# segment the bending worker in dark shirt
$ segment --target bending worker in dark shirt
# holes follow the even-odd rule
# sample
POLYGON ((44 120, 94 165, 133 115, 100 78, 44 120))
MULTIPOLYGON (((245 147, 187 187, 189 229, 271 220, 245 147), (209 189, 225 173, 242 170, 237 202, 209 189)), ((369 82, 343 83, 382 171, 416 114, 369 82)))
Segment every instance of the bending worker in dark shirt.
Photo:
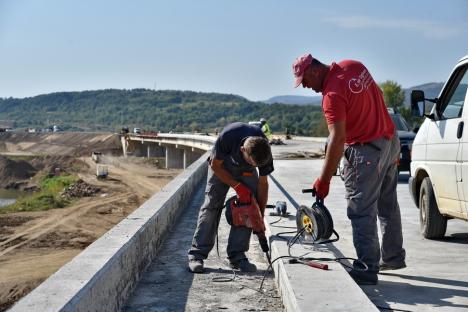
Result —
POLYGON ((357 262, 349 273, 358 284, 376 284, 378 280, 377 274, 379 270, 405 268, 405 251, 402 247, 403 243, 400 212, 396 190, 398 178, 397 163, 400 151, 399 141, 395 127, 385 105, 382 92, 364 65, 357 61, 346 60, 328 65, 323 64, 309 54, 297 58, 293 65, 293 71, 296 79, 295 86, 301 85, 305 88, 310 88, 323 94, 322 107, 330 134, 330 140, 321 173, 313 186, 318 197, 323 199, 328 195, 330 181, 344 152, 345 160, 345 182, 348 217, 351 221, 353 232, 353 242, 359 259, 369 267, 366 272, 357 262), (380 249, 377 231, 377 215, 380 222, 382 234, 382 244, 380 249))
MULTIPOLYGON (((255 196, 263 216, 268 197, 268 181, 267 176, 274 170, 270 146, 261 129, 257 127, 238 122, 226 126, 220 134, 214 145, 209 161, 210 165, 208 171, 207 184, 204 203, 200 209, 197 226, 193 237, 192 246, 188 253, 190 271, 196 273, 202 273, 204 269, 203 260, 207 258, 214 245, 217 229, 227 193, 230 187, 235 190, 240 202, 249 202, 251 194, 255 196)), ((250 238, 252 230, 246 227, 231 226, 227 249, 228 258, 232 268, 247 272, 256 272, 256 266, 247 259, 245 253, 249 248, 250 238)))

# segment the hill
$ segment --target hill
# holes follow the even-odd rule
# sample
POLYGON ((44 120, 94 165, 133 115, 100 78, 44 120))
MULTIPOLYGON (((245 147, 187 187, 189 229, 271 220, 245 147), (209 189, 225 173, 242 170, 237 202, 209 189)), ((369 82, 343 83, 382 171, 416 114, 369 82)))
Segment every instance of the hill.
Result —
MULTIPOLYGON (((275 96, 262 102, 269 104, 276 103, 302 105, 311 105, 320 106, 322 98, 321 96, 306 96, 284 95, 279 96, 275 96)), ((405 106, 410 106, 410 95, 412 90, 421 90, 425 92, 426 98, 436 98, 439 94, 444 84, 445 83, 441 83, 433 82, 419 85, 404 89, 405 95, 405 106)))
POLYGON ((63 130, 80 131, 118 131, 122 126, 137 127, 147 130, 184 132, 182 131, 211 131, 222 128, 229 123, 236 121, 245 121, 258 120, 262 117, 267 119, 273 131, 283 131, 287 128, 294 133, 302 135, 326 135, 326 127, 323 127, 323 120, 320 107, 279 104, 273 104, 269 105, 261 102, 253 102, 239 96, 230 94, 206 93, 187 91, 135 89, 130 90, 108 89, 104 90, 73 92, 62 92, 46 94, 27 98, 0 98, 0 119, 13 121, 15 128, 43 128, 58 124, 63 130))
POLYGON ((268 104, 279 103, 285 104, 304 105, 316 105, 320 106, 321 104, 322 96, 306 96, 286 95, 282 95, 280 96, 275 96, 267 100, 263 101, 263 102, 268 104))

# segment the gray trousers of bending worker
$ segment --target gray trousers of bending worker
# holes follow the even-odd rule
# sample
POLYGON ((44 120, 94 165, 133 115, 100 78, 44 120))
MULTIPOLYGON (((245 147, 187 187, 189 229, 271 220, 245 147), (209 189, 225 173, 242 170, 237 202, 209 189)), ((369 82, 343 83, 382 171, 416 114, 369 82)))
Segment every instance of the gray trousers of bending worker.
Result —
MULTIPOLYGON (((213 170, 209 166, 208 171, 207 184, 205 192, 205 200, 199 212, 197 225, 192 242, 192 246, 188 253, 189 259, 206 259, 215 244, 215 240, 220 219, 224 206, 227 193, 230 187, 223 182, 214 174, 213 170)), ((230 261, 233 262, 246 258, 245 252, 249 250, 250 238, 252 230, 246 227, 231 226, 227 248, 227 254, 230 261)), ((229 161, 225 161, 223 164, 225 168, 232 176, 235 180, 244 184, 256 195, 258 180, 257 170, 252 167, 248 169, 231 165, 229 161)))
POLYGON ((358 259, 367 264, 369 273, 378 273, 380 257, 385 263, 398 265, 405 262, 405 251, 403 247, 403 242, 400 209, 398 203, 396 190, 398 179, 397 161, 400 151, 400 145, 396 132, 392 140, 378 139, 369 143, 352 145, 345 148, 345 176, 346 198, 348 203, 347 212, 348 217, 351 221, 353 233, 353 242, 357 253, 358 259), (377 217, 379 218, 382 235, 382 244, 380 249, 377 228, 377 217))

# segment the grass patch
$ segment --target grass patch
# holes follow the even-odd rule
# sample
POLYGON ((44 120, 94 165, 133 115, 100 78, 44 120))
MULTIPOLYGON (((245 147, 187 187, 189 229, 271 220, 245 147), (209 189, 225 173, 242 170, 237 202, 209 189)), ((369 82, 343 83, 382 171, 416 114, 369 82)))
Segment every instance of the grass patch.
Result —
POLYGON ((38 156, 34 155, 10 155, 6 156, 3 156, 11 160, 16 161, 26 161, 28 162, 36 158, 38 158, 38 156))
POLYGON ((77 176, 65 174, 58 176, 49 175, 41 177, 39 183, 41 191, 17 199, 17 201, 13 204, 0 208, 0 213, 28 211, 41 211, 58 208, 63 208, 70 204, 70 200, 60 197, 60 193, 67 187, 74 183, 79 179, 77 176))

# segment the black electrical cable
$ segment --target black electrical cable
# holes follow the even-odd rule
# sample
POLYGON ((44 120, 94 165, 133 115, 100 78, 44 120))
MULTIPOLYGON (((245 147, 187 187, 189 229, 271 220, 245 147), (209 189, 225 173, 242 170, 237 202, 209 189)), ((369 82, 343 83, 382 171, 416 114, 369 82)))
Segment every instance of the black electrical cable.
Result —
POLYGON ((261 292, 262 287, 265 280, 266 276, 269 272, 270 268, 274 267, 273 266, 273 263, 280 259, 285 258, 294 258, 290 256, 280 256, 276 258, 275 258, 267 268, 264 274, 259 288, 259 292, 261 292))
POLYGON ((274 235, 277 236, 279 238, 280 238, 284 240, 289 241, 289 239, 282 236, 282 234, 288 234, 297 233, 297 231, 289 231, 285 232, 280 232, 274 235))
POLYGON ((235 270, 233 269, 230 270, 233 272, 233 276, 231 278, 225 277, 212 277, 212 282, 231 282, 236 280, 237 274, 235 270))
POLYGON ((273 225, 275 224, 282 220, 284 218, 281 216, 280 215, 279 219, 268 224, 272 226, 272 227, 281 228, 296 229, 296 227, 287 226, 273 225))
POLYGON ((272 227, 280 228, 291 229, 296 229, 296 227, 286 226, 277 226, 273 225, 272 227))
MULTIPOLYGON (((232 277, 223 277, 225 276, 219 277, 212 277, 210 281, 220 283, 231 282, 235 282, 240 284, 241 286, 257 292, 258 292, 264 296, 276 299, 280 298, 280 297, 267 294, 258 289, 253 288, 244 284, 238 279, 242 280, 234 269, 230 268, 232 272, 232 277)), ((219 254, 218 256, 218 260, 220 261, 216 261, 220 266, 224 266, 224 264, 221 260, 219 254)), ((267 254, 268 259, 270 259, 270 255, 267 254)), ((271 265, 270 261, 269 263, 269 267, 271 265)), ((263 279, 262 282, 263 284, 263 279)))
POLYGON ((270 223, 268 224, 272 225, 277 223, 281 221, 283 217, 281 215, 277 220, 270 223))
POLYGON ((406 310, 393 308, 378 306, 376 304, 376 307, 382 310, 398 311, 399 312, 413 312, 410 310, 406 310))
MULTIPOLYGON (((368 269, 367 265, 359 259, 347 257, 324 258, 304 257, 304 255, 299 257, 295 256, 295 257, 300 258, 303 260, 329 261, 334 261, 338 262, 345 267, 353 269, 357 271, 367 271, 368 269), (344 260, 352 260, 362 265, 363 269, 352 267, 342 262, 340 262, 344 260)), ((292 256, 290 251, 292 246, 299 240, 301 235, 304 230, 305 232, 305 228, 304 226, 290 242, 288 242, 288 253, 291 257, 292 256)), ((325 244, 338 241, 339 239, 339 235, 334 229, 333 232, 337 237, 336 239, 329 240, 321 242, 314 242, 313 245, 318 245, 325 244)))
MULTIPOLYGON (((259 290, 261 292, 266 276, 271 268, 273 267, 273 263, 280 259, 285 258, 296 259, 302 261, 318 261, 327 262, 331 261, 339 263, 344 266, 348 268, 354 269, 357 271, 367 271, 368 269, 367 265, 359 259, 348 257, 337 257, 333 258, 329 257, 313 257, 295 256, 291 255, 291 249, 294 244, 298 241, 306 229, 305 226, 298 231, 285 232, 277 233, 275 236, 288 241, 287 245, 288 247, 288 256, 280 256, 272 260, 270 264, 264 274, 260 285, 259 290), (350 266, 343 262, 343 261, 347 260, 352 260, 361 264, 364 269, 360 269, 350 266), (289 234, 291 233, 297 233, 294 237, 288 240, 279 234, 289 234)), ((339 235, 333 228, 333 232, 338 238, 334 239, 321 242, 314 242, 313 245, 319 245, 339 241, 339 235)))
MULTIPOLYGON (((271 249, 265 253, 269 264, 262 278, 258 292, 265 295, 262 291, 263 285, 269 270, 273 268, 273 263, 280 259, 285 258, 296 259, 302 261, 320 261, 324 262, 329 261, 337 262, 346 267, 358 271, 367 271, 368 267, 365 263, 358 259, 347 257, 332 258, 330 257, 305 257, 308 253, 301 256, 295 256, 291 255, 291 247, 301 239, 302 234, 306 231, 306 227, 302 227, 299 231, 290 231, 277 233, 275 236, 281 239, 288 241, 287 245, 288 247, 288 256, 280 256, 272 260, 271 259, 271 249), (363 269, 359 269, 341 262, 345 260, 352 260, 359 263, 363 266, 363 269), (293 238, 289 239, 281 236, 283 234, 291 234, 296 233, 293 238)), ((333 228, 328 230, 328 227, 333 226, 331 216, 327 210, 326 212, 328 217, 329 215, 331 221, 323 223, 323 227, 327 227, 327 231, 331 231, 337 237, 334 239, 328 239, 324 241, 314 241, 308 244, 317 245, 322 245, 338 241, 340 237, 338 233, 333 228)), ((237 274, 235 270, 231 269, 233 273, 233 278, 221 277, 213 277, 212 282, 229 282, 236 281, 237 274)), ((216 243, 218 260, 220 259, 219 250, 218 232, 219 218, 218 218, 217 222, 216 243)), ((297 228, 295 227, 277 226, 273 225, 282 220, 282 215, 279 219, 270 223, 268 223, 274 227, 283 228, 297 228)), ((323 212, 317 211, 317 215, 323 215, 323 212)), ((253 288, 240 284, 249 289, 253 288)), ((328 238, 331 234, 326 233, 328 238)), ((269 296, 275 298, 277 297, 269 296)))
MULTIPOLYGON (((237 275, 235 271, 231 268, 230 268, 233 273, 233 275, 231 278, 223 277, 212 277, 212 282, 230 282, 235 281, 237 275)), ((219 226, 220 216, 222 212, 222 210, 221 210, 217 219, 216 226, 216 249, 218 260, 222 261, 221 260, 221 259, 219 251, 219 238, 218 234, 219 230, 219 226)), ((220 265, 223 266, 225 265, 220 265)))

